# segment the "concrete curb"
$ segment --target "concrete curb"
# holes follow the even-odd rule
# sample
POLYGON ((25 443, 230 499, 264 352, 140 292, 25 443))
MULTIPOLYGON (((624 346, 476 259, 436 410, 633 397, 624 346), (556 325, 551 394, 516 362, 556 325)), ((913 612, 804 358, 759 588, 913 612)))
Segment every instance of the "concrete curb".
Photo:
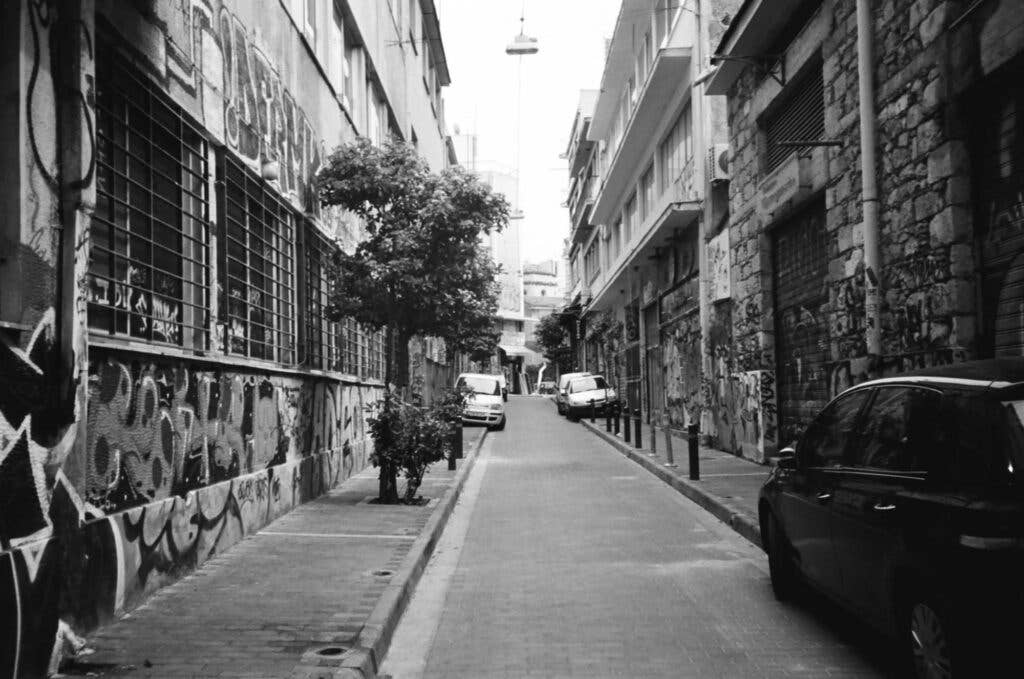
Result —
POLYGON ((465 454, 461 468, 457 471, 452 484, 444 494, 397 571, 370 614, 353 647, 340 655, 325 657, 317 652, 322 646, 306 651, 289 676, 290 679, 372 679, 376 677, 379 666, 390 645, 394 632, 457 501, 470 471, 474 465, 487 434, 486 428, 475 446, 465 454))
POLYGON ((674 473, 644 454, 645 448, 636 449, 597 426, 581 419, 582 426, 611 445, 624 455, 644 468, 728 525, 740 535, 756 546, 761 547, 760 527, 756 521, 745 514, 740 508, 724 499, 710 493, 695 482, 674 473))

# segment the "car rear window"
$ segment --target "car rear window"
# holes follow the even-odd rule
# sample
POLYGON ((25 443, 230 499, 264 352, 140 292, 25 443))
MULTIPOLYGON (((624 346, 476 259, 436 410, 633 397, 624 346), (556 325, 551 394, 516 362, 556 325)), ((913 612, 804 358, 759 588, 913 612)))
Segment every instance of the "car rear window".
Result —
POLYGON ((1005 444, 1008 457, 1008 471, 1019 479, 1024 473, 1024 400, 1001 401, 1005 423, 1005 444))
POLYGON ((1015 456, 1019 459, 1024 433, 1017 415, 1007 409, 1007 405, 974 391, 948 391, 943 400, 943 411, 937 422, 936 432, 938 441, 956 452, 950 461, 952 477, 970 483, 1005 483, 1016 468, 1024 469, 1020 462, 1011 462, 1015 456))

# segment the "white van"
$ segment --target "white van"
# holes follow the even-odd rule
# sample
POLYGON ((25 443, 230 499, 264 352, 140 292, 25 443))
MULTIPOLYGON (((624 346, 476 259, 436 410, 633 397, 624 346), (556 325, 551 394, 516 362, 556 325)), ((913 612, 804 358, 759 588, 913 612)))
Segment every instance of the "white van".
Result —
POLYGON ((568 406, 567 389, 570 381, 578 377, 588 376, 592 374, 587 371, 582 372, 566 373, 560 376, 558 384, 558 391, 556 392, 555 399, 557 411, 559 415, 566 415, 568 411, 568 406))

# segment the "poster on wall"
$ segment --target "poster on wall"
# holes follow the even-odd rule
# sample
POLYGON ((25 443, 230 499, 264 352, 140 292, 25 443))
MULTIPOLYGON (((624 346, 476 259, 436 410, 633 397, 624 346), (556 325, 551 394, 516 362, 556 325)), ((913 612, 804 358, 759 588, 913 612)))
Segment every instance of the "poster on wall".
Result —
POLYGON ((725 229, 707 243, 709 272, 711 277, 709 291, 712 303, 731 298, 729 242, 729 230, 725 229))

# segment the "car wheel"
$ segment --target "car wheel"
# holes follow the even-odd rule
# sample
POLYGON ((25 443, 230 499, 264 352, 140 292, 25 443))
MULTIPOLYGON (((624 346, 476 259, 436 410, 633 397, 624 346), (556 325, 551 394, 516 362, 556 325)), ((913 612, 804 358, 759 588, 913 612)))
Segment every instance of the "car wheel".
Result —
POLYGON ((785 601, 790 599, 795 595, 798 585, 798 577, 789 552, 788 545, 776 518, 769 513, 765 524, 767 529, 766 541, 771 583, 774 595, 778 601, 785 601))
POLYGON ((955 675, 953 650, 949 609, 940 601, 933 597, 916 596, 911 598, 905 609, 903 631, 903 638, 909 649, 912 672, 917 679, 949 679, 955 675))
POLYGON ((507 416, 503 416, 500 422, 492 427, 492 430, 499 431, 504 430, 507 422, 507 416))

